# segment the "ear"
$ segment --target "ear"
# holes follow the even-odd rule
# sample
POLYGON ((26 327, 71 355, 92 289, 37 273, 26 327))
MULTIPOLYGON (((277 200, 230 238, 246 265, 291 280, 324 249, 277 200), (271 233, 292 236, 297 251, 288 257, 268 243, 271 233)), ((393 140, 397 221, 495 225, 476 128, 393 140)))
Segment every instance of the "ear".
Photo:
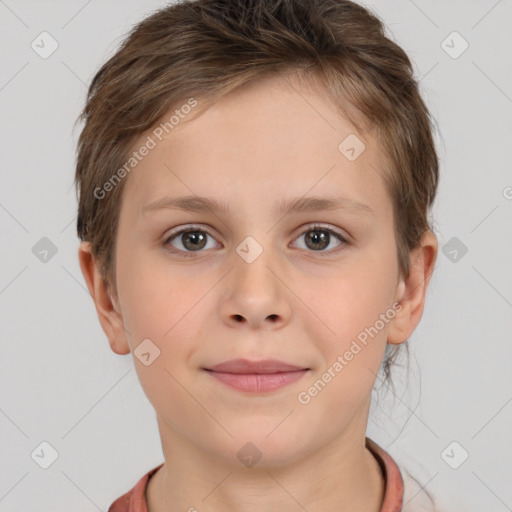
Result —
POLYGON ((81 270, 87 285, 90 294, 93 299, 101 326, 109 341, 112 351, 120 355, 131 353, 127 338, 123 318, 121 314, 117 299, 112 293, 100 273, 95 260, 91 252, 90 242, 81 242, 78 251, 78 256, 81 270))
POLYGON ((407 340, 411 335, 420 321, 423 312, 427 288, 433 271, 438 251, 438 243, 435 234, 431 231, 427 231, 423 235, 419 246, 410 252, 410 272, 407 278, 401 278, 397 288, 395 300, 401 304, 401 309, 397 310, 388 330, 388 344, 399 344, 407 340))

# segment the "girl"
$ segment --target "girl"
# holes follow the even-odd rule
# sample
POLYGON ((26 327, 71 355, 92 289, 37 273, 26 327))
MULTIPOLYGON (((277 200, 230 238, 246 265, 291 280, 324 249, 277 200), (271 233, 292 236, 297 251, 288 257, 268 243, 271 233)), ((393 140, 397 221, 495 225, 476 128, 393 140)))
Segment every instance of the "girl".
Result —
POLYGON ((429 115, 414 79, 410 60, 401 48, 385 36, 381 20, 361 6, 347 0, 194 0, 168 5, 137 24, 114 56, 94 76, 81 118, 86 121, 79 141, 76 175, 80 266, 113 352, 132 355, 141 386, 156 412, 165 462, 145 474, 132 489, 113 503, 108 512, 205 511, 377 511, 428 510, 419 488, 404 480, 392 456, 366 436, 372 389, 381 368, 387 375, 396 355, 420 321, 428 285, 437 255, 437 240, 426 218, 437 189, 438 165, 429 115))

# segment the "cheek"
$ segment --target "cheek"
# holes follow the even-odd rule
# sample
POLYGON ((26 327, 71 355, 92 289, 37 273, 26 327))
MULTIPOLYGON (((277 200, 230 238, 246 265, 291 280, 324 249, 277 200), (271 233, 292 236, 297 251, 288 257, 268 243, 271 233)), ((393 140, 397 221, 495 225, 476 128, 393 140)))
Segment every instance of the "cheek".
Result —
POLYGON ((190 270, 181 273, 179 266, 168 261, 164 254, 154 250, 150 253, 135 249, 118 266, 118 287, 125 324, 130 332, 132 351, 144 339, 149 338, 160 348, 162 361, 169 361, 169 366, 176 365, 177 356, 182 360, 196 350, 196 345, 201 333, 201 321, 211 316, 205 309, 209 306, 208 293, 218 280, 218 276, 199 273, 191 277, 190 270))
POLYGON ((371 388, 381 365, 386 345, 389 326, 395 312, 392 306, 396 286, 397 272, 394 248, 387 243, 380 248, 360 254, 345 267, 341 267, 333 277, 323 282, 323 292, 309 283, 309 290, 318 290, 313 294, 309 291, 310 303, 317 305, 320 317, 329 330, 322 328, 322 336, 317 332, 315 337, 326 369, 331 368, 331 373, 337 374, 332 388, 349 386, 353 390, 360 389, 363 394, 371 388), (333 369, 334 364, 341 357, 343 361, 333 369), (340 364, 344 367, 340 370, 340 364))
POLYGON ((318 350, 322 357, 322 364, 317 368, 308 385, 303 388, 305 401, 309 396, 315 405, 308 409, 312 414, 314 410, 320 419, 325 419, 325 410, 336 425, 342 423, 355 416, 363 404, 367 403, 382 363, 386 346, 388 326, 393 316, 389 313, 391 305, 391 289, 388 279, 378 279, 379 273, 374 274, 353 272, 335 287, 335 291, 325 296, 325 322, 334 331, 335 335, 323 329, 324 334, 313 337, 318 350))
POLYGON ((348 336, 353 336, 379 319, 380 315, 384 313, 391 307, 396 287, 397 276, 392 258, 381 252, 377 258, 374 254, 360 254, 351 263, 341 267, 329 279, 325 279, 320 288, 309 283, 310 290, 317 290, 313 294, 309 291, 310 300, 312 304, 317 304, 325 316, 326 322, 336 334, 332 337, 344 339, 348 336))
POLYGON ((143 261, 133 253, 131 260, 125 259, 119 268, 118 285, 125 325, 129 332, 129 342, 136 371, 141 385, 148 399, 157 410, 165 410, 169 403, 179 404, 183 397, 183 390, 179 383, 186 382, 190 369, 186 364, 197 350, 198 331, 201 325, 197 323, 198 317, 205 314, 201 300, 211 286, 204 280, 198 278, 193 280, 169 271, 169 266, 164 263, 143 261), (141 354, 149 352, 150 363, 146 365, 141 354))
MULTIPOLYGON (((180 321, 199 299, 200 290, 188 279, 177 271, 171 272, 171 264, 167 261, 163 252, 152 249, 153 254, 136 247, 131 247, 123 251, 124 256, 118 260, 118 287, 123 309, 123 316, 132 333, 140 336, 158 339, 171 336, 173 326, 179 326, 180 321)), ((137 343, 141 340, 133 339, 137 343)), ((197 279, 196 284, 201 284, 197 279)))

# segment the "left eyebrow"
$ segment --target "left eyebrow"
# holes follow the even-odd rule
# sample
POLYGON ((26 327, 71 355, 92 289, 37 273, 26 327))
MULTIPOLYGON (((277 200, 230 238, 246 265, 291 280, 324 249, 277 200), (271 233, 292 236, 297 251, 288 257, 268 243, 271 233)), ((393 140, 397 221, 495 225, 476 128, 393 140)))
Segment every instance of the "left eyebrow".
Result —
MULTIPOLYGON (((274 209, 275 213, 283 215, 304 212, 345 210, 354 213, 366 215, 374 215, 373 210, 366 204, 359 202, 347 197, 310 197, 312 196, 280 201, 276 203, 274 209)), ((213 198, 190 195, 179 197, 165 197, 144 206, 141 210, 141 216, 156 210, 167 209, 173 209, 194 212, 209 212, 230 213, 231 211, 229 204, 225 202, 220 202, 213 198)))

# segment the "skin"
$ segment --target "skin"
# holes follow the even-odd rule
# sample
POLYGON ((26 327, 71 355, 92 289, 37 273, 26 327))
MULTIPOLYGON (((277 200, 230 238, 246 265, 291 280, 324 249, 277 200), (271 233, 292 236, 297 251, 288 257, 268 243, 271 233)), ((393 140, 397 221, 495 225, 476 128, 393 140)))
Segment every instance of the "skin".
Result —
POLYGON ((356 130, 338 114, 318 88, 306 87, 290 78, 266 78, 221 99, 199 116, 181 121, 131 172, 123 192, 116 255, 116 296, 103 282, 87 241, 79 245, 80 266, 112 350, 117 354, 131 354, 146 337, 162 351, 149 367, 132 357, 143 389, 155 409, 166 463, 149 482, 146 494, 149 511, 180 510, 259 512, 270 510, 319 512, 329 510, 378 512, 382 502, 385 484, 377 461, 364 445, 372 389, 388 343, 399 344, 408 339, 421 318, 427 288, 437 255, 437 239, 430 231, 410 254, 411 271, 406 280, 400 277, 393 227, 393 207, 381 176, 382 152, 370 134, 357 134, 367 148, 353 163, 337 149, 341 141, 356 130), (310 368, 301 380, 271 393, 251 394, 234 390, 215 379, 202 368, 239 357, 253 360, 271 358, 310 368), (306 405, 298 402, 297 393, 308 389, 347 350, 355 337, 390 309, 396 300, 402 307, 368 344, 306 405), (275 201, 306 196, 331 197, 340 194, 370 206, 372 212, 314 211, 282 215, 272 212, 275 201), (192 195, 213 197, 230 205, 231 213, 193 212, 165 209, 141 215, 142 207, 164 196, 192 195), (332 234, 322 249, 306 240, 316 222, 342 235, 348 243, 340 243, 332 234), (179 235, 165 244, 173 233, 191 224, 207 233, 206 246, 196 251, 191 250, 198 242, 179 235), (264 251, 249 264, 235 250, 248 235, 254 238, 264 251), (254 467, 244 467, 236 453, 250 440, 263 455, 254 467))

